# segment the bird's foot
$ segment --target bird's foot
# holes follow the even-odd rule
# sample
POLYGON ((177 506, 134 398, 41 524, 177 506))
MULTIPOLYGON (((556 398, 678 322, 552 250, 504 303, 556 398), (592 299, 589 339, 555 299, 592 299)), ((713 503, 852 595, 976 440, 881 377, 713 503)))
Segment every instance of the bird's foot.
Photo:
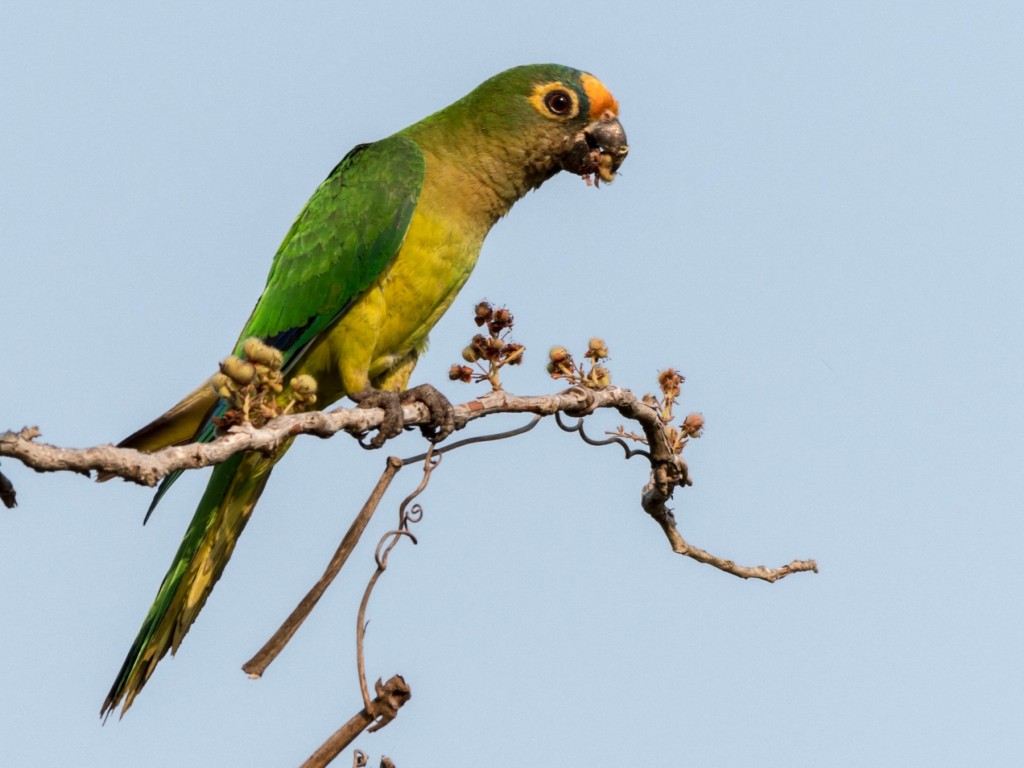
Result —
POLYGON ((379 448, 389 439, 401 434, 404 426, 403 406, 416 402, 423 403, 431 413, 431 424, 420 426, 424 436, 433 442, 440 442, 454 431, 454 409, 449 400, 435 388, 428 384, 423 384, 400 393, 392 391, 367 388, 361 392, 350 395, 360 408, 381 408, 384 412, 384 417, 376 435, 369 442, 369 448, 379 448))
POLYGON ((360 392, 351 394, 350 398, 356 402, 361 409, 379 408, 385 413, 376 435, 363 447, 379 448, 389 439, 401 434, 404 424, 404 418, 400 393, 388 390, 381 390, 368 388, 360 392))
POLYGON ((423 436, 432 442, 437 443, 448 437, 455 429, 454 408, 449 400, 438 390, 430 384, 421 384, 402 393, 402 403, 420 402, 427 407, 431 415, 431 423, 420 427, 423 436))

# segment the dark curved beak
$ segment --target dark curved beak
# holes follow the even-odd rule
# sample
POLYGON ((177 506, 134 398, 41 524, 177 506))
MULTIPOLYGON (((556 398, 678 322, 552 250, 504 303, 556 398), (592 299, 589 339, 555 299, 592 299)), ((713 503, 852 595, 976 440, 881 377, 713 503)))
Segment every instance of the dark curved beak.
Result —
POLYGON ((599 161, 599 172, 602 179, 609 183, 628 153, 629 149, 625 132, 617 117, 609 115, 591 123, 584 131, 584 133, 592 147, 600 151, 602 158, 606 157, 610 159, 599 161))
POLYGON ((572 173, 588 178, 595 174, 595 181, 611 182, 629 151, 625 132, 617 117, 607 111, 601 118, 593 121, 578 134, 562 160, 562 167, 572 173))

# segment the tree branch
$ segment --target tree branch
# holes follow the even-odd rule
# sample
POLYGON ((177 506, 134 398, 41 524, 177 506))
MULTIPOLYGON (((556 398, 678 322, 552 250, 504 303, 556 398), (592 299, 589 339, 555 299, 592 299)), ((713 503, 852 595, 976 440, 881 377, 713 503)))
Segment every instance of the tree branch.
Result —
MULTIPOLYGON (((304 433, 326 438, 343 431, 359 436, 380 426, 384 416, 382 409, 338 408, 327 412, 317 411, 280 416, 259 429, 247 424, 233 427, 228 433, 208 443, 172 446, 150 454, 110 445, 81 449, 66 449, 38 442, 39 430, 32 428, 0 434, 0 457, 11 457, 40 472, 69 471, 87 475, 95 471, 152 487, 173 471, 211 466, 243 451, 271 452, 286 440, 304 433)), ((632 454, 647 457, 651 468, 650 482, 643 488, 641 506, 661 525, 673 551, 745 579, 755 578, 773 582, 794 572, 817 571, 815 560, 797 560, 773 570, 764 566, 741 566, 688 544, 677 531, 675 518, 666 505, 676 487, 692 484, 686 463, 671 447, 658 411, 627 390, 612 386, 597 390, 576 386, 560 393, 537 396, 517 396, 500 389, 455 407, 456 430, 464 428, 470 421, 499 413, 531 413, 541 417, 559 414, 581 418, 601 408, 614 408, 625 418, 639 423, 649 450, 632 454)), ((405 427, 430 425, 430 415, 425 405, 415 402, 402 408, 405 427)), ((14 488, 7 482, 4 494, 13 499, 14 488)), ((579 426, 572 428, 587 439, 579 426)))
POLYGON ((674 552, 712 566, 743 579, 759 579, 772 583, 792 573, 809 571, 818 572, 816 560, 794 560, 788 564, 774 569, 762 565, 754 566, 740 566, 733 561, 718 557, 686 542, 677 529, 674 515, 665 505, 666 498, 657 489, 656 483, 652 482, 645 487, 641 503, 645 511, 654 518, 662 528, 674 552))
MULTIPOLYGON (((278 417, 260 428, 245 424, 233 427, 224 435, 208 443, 193 443, 165 448, 150 454, 108 444, 84 449, 67 449, 35 441, 41 433, 34 427, 0 433, 0 457, 10 457, 39 472, 69 471, 84 474, 96 471, 143 485, 154 486, 164 477, 177 470, 197 469, 221 463, 235 454, 247 451, 271 452, 288 439, 304 433, 326 438, 343 431, 355 434, 363 434, 379 427, 384 417, 383 409, 339 408, 328 411, 314 411, 278 417)), ((640 403, 631 392, 613 387, 596 392, 575 387, 561 393, 541 396, 516 396, 500 390, 455 407, 455 419, 458 430, 474 419, 498 413, 533 413, 545 416, 559 412, 572 413, 591 403, 591 408, 615 407, 632 402, 639 404, 656 418, 655 411, 640 403)), ((418 402, 403 406, 404 426, 428 426, 432 420, 426 407, 418 402)))

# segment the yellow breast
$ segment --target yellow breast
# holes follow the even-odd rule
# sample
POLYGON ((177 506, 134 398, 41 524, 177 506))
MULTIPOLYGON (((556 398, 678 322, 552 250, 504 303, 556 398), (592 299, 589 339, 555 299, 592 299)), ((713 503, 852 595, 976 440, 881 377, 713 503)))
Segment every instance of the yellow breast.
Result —
POLYGON ((489 194, 457 168, 428 154, 426 179, 401 248, 387 268, 345 314, 302 364, 300 372, 316 376, 324 404, 367 387, 403 387, 419 353, 425 347, 428 333, 451 304, 474 267, 484 238, 499 214, 486 213, 493 207, 479 197, 489 194))

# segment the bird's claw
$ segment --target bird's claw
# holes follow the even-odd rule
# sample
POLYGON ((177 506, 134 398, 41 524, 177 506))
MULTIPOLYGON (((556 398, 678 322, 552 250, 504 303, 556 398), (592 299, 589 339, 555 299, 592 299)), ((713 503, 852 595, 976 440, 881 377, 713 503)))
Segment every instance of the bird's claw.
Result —
POLYGON ((430 384, 421 384, 402 393, 401 398, 402 403, 420 402, 427 407, 431 415, 431 424, 421 426, 422 435, 432 442, 437 443, 448 437, 455 430, 454 409, 450 401, 438 390, 430 384))
POLYGON ((380 448, 387 440, 400 435, 404 427, 403 405, 419 402, 427 407, 431 415, 431 424, 421 426, 423 436, 435 443, 444 439, 454 431, 454 409, 449 400, 435 388, 427 383, 399 393, 393 391, 369 389, 351 396, 357 403, 359 408, 380 408, 385 413, 376 435, 368 443, 368 448, 380 448))
POLYGON ((350 396, 357 403, 359 408, 378 408, 382 410, 384 415, 376 435, 371 439, 366 447, 373 448, 380 448, 387 440, 400 434, 404 426, 404 416, 402 410, 402 402, 399 393, 393 391, 372 389, 368 388, 362 392, 350 396))

